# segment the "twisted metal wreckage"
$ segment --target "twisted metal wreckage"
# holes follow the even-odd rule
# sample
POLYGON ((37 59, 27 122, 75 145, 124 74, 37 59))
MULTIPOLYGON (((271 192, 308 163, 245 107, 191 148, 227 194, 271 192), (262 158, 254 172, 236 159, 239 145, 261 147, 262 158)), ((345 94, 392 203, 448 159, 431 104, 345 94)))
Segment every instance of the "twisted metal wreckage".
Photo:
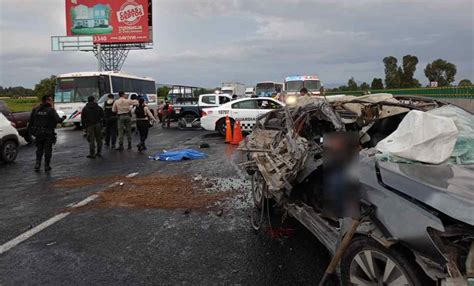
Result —
MULTIPOLYGON (((295 105, 272 111, 258 118, 255 129, 238 148, 247 154, 247 161, 240 164, 252 177, 252 194, 255 205, 261 209, 264 205, 265 198, 270 199, 299 221, 319 239, 341 264, 340 273, 342 281, 361 282, 372 282, 383 279, 359 262, 370 260, 360 248, 360 244, 350 242, 352 235, 362 235, 367 239, 377 242, 379 248, 370 257, 375 260, 374 255, 400 249, 409 250, 409 262, 398 261, 388 254, 384 256, 386 269, 396 264, 397 275, 384 275, 383 282, 404 281, 418 285, 413 277, 417 270, 433 280, 464 281, 463 276, 474 277, 474 218, 472 212, 474 206, 473 179, 459 183, 461 176, 473 178, 474 170, 469 167, 461 172, 459 166, 431 166, 444 170, 449 169, 446 190, 426 187, 431 185, 419 178, 391 186, 388 182, 401 182, 413 175, 405 173, 403 166, 390 167, 377 159, 376 144, 395 131, 407 113, 412 110, 428 111, 443 107, 446 103, 436 100, 418 97, 396 96, 389 94, 376 94, 359 97, 300 98, 295 105), (360 201, 361 215, 357 218, 335 219, 322 215, 320 197, 323 192, 321 182, 323 176, 323 139, 326 133, 352 131, 358 135, 361 150, 359 154, 361 190, 360 201), (454 185, 456 190, 463 189, 465 197, 461 198, 455 194, 450 194, 448 189, 452 190, 454 185), (412 190, 425 189, 425 194, 412 190), (347 241, 340 243, 345 235, 347 241), (437 198, 432 200, 428 196, 437 198)), ((427 165, 415 163, 411 172, 416 173, 427 165)), ((365 240, 366 250, 373 244, 365 240)))

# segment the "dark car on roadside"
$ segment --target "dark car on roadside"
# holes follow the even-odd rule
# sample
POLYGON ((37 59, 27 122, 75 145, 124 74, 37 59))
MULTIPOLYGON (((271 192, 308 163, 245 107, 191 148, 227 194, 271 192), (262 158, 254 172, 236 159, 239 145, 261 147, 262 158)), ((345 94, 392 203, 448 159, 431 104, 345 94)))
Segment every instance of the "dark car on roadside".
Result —
POLYGON ((0 112, 10 121, 15 124, 15 126, 18 132, 28 143, 32 143, 34 140, 34 138, 29 127, 29 123, 31 112, 12 112, 5 101, 0 100, 0 112))

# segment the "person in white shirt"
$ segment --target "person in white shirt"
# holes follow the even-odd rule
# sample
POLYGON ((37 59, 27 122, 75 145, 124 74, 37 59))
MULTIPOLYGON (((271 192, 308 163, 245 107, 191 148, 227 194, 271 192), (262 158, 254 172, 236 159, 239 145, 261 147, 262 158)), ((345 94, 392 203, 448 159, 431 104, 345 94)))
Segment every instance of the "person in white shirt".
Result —
POLYGON ((124 148, 123 144, 124 136, 127 136, 128 142, 128 147, 129 151, 132 147, 131 126, 131 107, 134 105, 138 105, 138 100, 127 99, 124 92, 119 92, 120 98, 113 103, 112 111, 116 113, 118 117, 118 125, 119 145, 116 150, 122 151, 124 148))

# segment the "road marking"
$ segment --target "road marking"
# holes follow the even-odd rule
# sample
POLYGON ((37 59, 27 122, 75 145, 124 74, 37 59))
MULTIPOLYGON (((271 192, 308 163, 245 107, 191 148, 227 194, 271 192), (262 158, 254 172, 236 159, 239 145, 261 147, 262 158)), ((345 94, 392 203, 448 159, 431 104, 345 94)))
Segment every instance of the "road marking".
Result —
MULTIPOLYGON (((21 243, 43 230, 68 216, 72 212, 63 212, 53 217, 31 229, 27 231, 13 239, 7 242, 0 246, 0 255, 6 252, 21 243)), ((77 203, 72 205, 71 208, 76 208, 84 206, 96 199, 99 196, 96 194, 94 194, 81 201, 77 203)))
MULTIPOLYGON (((2 254, 28 239, 43 230, 68 216, 72 212, 63 212, 53 217, 31 229, 27 231, 13 239, 5 243, 0 246, 0 254, 2 254)), ((98 198, 99 196, 98 194, 94 194, 81 201, 77 203, 72 203, 67 205, 68 208, 78 208, 84 206, 98 198)), ((135 173, 131 173, 126 176, 128 178, 132 178, 138 175, 140 173, 136 172, 135 173)), ((120 182, 114 182, 105 188, 111 188, 116 186, 120 184, 120 182)))
POLYGON ((94 200, 100 196, 96 194, 95 194, 93 195, 92 195, 82 201, 77 203, 72 206, 72 208, 76 208, 81 207, 86 205, 94 200))
POLYGON ((29 230, 17 237, 7 242, 0 246, 0 254, 2 254, 26 240, 41 231, 64 218, 70 214, 70 212, 65 212, 67 213, 62 213, 55 216, 51 218, 37 226, 29 230))

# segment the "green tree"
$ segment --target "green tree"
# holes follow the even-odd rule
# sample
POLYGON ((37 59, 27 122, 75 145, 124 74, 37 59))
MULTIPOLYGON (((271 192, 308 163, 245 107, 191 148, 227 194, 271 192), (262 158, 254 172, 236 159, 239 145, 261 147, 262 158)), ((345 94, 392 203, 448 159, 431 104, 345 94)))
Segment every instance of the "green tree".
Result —
POLYGON ((341 86, 339 86, 338 89, 340 91, 348 91, 348 87, 345 85, 341 86))
POLYGON ((418 80, 414 78, 414 74, 416 70, 416 66, 418 63, 418 59, 416 56, 408 55, 407 55, 403 57, 402 67, 404 68, 399 68, 400 80, 400 87, 405 88, 412 88, 419 87, 421 86, 418 80))
POLYGON ((400 72, 398 66, 398 62, 396 58, 392 56, 388 56, 390 57, 385 57, 383 60, 385 68, 385 84, 386 88, 399 88, 400 86, 400 72))
POLYGON ((348 81, 347 87, 349 91, 356 91, 358 90, 358 86, 355 80, 354 81, 354 77, 351 77, 348 81))
POLYGON ((372 81, 371 85, 371 89, 377 90, 380 89, 384 89, 383 82, 384 81, 380 78, 374 78, 372 81))
POLYGON ((164 86, 157 89, 157 97, 160 98, 167 98, 168 94, 171 89, 171 88, 167 86, 164 86))
POLYGON ((360 90, 364 91, 368 91, 370 88, 369 84, 365 82, 363 82, 360 86, 360 90))
POLYGON ((35 85, 34 92, 35 96, 40 100, 44 95, 48 95, 54 98, 56 82, 56 77, 53 75, 48 78, 42 79, 39 83, 35 85))
POLYGON ((471 81, 468 79, 464 79, 462 80, 458 83, 459 88, 460 87, 469 86, 472 86, 473 85, 471 81))
POLYGON ((194 91, 194 96, 197 97, 200 95, 205 94, 215 93, 214 92, 214 90, 210 89, 203 88, 199 88, 194 91))
POLYGON ((425 69, 424 72, 426 76, 430 82, 438 82, 438 86, 450 86, 451 83, 454 82, 456 73, 457 73, 457 69, 455 65, 446 61, 442 59, 438 59, 428 64, 425 69))

